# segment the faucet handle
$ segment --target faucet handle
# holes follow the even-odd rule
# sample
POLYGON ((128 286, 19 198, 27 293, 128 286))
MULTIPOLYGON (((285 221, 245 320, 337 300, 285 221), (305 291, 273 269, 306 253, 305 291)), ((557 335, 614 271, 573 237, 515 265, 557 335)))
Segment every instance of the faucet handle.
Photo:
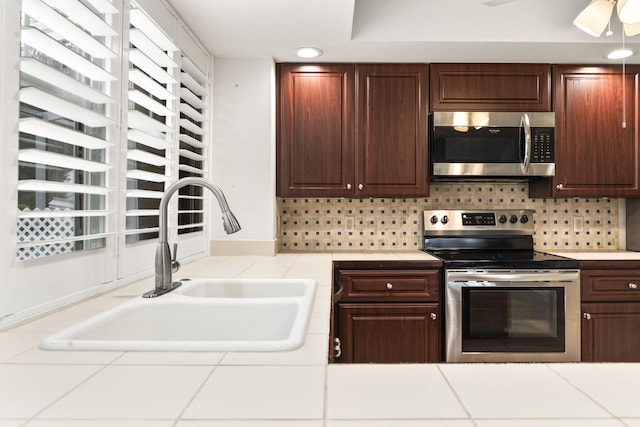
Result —
POLYGON ((178 271, 180 267, 180 263, 177 260, 177 252, 178 244, 174 242, 173 247, 171 265, 172 272, 174 273, 178 271))

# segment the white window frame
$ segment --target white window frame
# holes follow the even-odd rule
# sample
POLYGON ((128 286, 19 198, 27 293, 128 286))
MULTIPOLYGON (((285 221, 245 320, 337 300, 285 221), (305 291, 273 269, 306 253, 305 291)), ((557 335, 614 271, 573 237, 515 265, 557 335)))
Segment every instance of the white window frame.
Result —
MULTIPOLYGON (((126 164, 122 144, 127 132, 126 101, 127 84, 118 83, 110 97, 117 100, 109 116, 113 121, 117 134, 109 147, 108 159, 115 167, 108 179, 115 189, 108 208, 116 213, 109 216, 107 223, 107 244, 104 248, 88 250, 24 261, 18 261, 15 256, 16 245, 4 245, 0 250, 0 269, 3 273, 3 279, 0 283, 0 329, 30 317, 150 275, 153 271, 153 252, 147 248, 139 252, 134 259, 137 269, 124 276, 117 262, 127 256, 122 250, 126 188, 126 164)), ((0 197, 6 205, 17 206, 18 171, 18 136, 19 110, 18 102, 19 84, 21 0, 5 0, 0 3, 0 23, 3 33, 0 43, 0 58, 3 64, 3 71, 0 75, 0 137, 4 142, 0 150, 0 178, 4 184, 0 188, 0 197)), ((182 28, 183 24, 165 0, 138 0, 155 15, 161 4, 172 22, 168 34, 176 39, 176 28, 182 28)), ((197 243, 189 243, 186 251, 181 251, 181 259, 193 259, 207 254, 209 244, 206 230, 209 216, 205 216, 205 231, 201 233, 197 243)), ((17 213, 15 209, 0 210, 0 231, 8 239, 15 240, 16 233, 17 213)), ((128 0, 85 0, 93 3, 120 8, 120 13, 114 15, 117 28, 128 28, 128 0)), ((123 33, 117 36, 120 40, 119 47, 112 50, 121 56, 115 62, 114 67, 121 83, 128 72, 126 44, 129 36, 123 33)), ((177 128, 171 139, 173 143, 171 165, 174 171, 178 171, 177 148, 178 135, 177 128)), ((45 0, 51 4, 56 3, 63 8, 69 0, 45 0)), ((171 207, 174 217, 169 220, 175 235, 175 208, 172 202, 171 207)), ((57 164, 63 161, 55 156, 46 160, 57 164)), ((39 153, 23 153, 24 159, 39 153)), ((160 20, 167 27, 167 20, 160 20)))

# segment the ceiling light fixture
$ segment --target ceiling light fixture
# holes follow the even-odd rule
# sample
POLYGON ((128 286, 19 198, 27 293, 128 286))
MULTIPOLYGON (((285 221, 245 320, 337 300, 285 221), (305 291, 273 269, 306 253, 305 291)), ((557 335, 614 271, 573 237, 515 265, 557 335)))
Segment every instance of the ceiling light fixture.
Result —
POLYGON ((607 29, 606 36, 609 36, 613 35, 613 31, 611 29, 611 22, 609 21, 607 29))
POLYGON ((614 7, 617 5, 617 13, 624 29, 624 33, 628 36, 632 36, 640 34, 640 0, 593 0, 573 21, 574 25, 585 32, 595 37, 599 37, 607 26, 611 19, 614 7))
POLYGON ((607 26, 613 11, 614 6, 614 2, 607 0, 594 0, 577 16, 573 22, 576 27, 593 36, 599 37, 607 26))
POLYGON ((593 0, 573 21, 574 25, 592 36, 599 37, 607 26, 611 19, 614 6, 617 6, 617 11, 618 17, 622 24, 623 29, 622 36, 622 48, 612 52, 606 56, 610 59, 622 59, 622 116, 621 127, 626 129, 626 66, 625 59, 636 53, 625 47, 625 36, 632 36, 640 34, 640 0, 593 0))
POLYGON ((631 24, 640 22, 640 1, 636 0, 618 0, 617 7, 619 19, 624 23, 629 23, 631 24))
POLYGON ((607 54, 607 58, 610 59, 620 59, 627 58, 636 54, 638 52, 634 50, 627 48, 620 48, 612 51, 607 54))
POLYGON ((322 55, 323 51, 320 49, 313 47, 303 47, 296 49, 296 55, 301 58, 309 59, 318 57, 322 55))

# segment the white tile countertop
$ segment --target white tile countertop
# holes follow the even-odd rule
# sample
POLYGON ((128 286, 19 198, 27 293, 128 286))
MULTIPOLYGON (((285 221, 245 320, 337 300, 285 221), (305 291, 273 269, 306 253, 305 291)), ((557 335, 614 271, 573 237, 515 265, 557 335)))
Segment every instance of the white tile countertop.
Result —
POLYGON ((565 252, 561 251, 550 251, 550 253, 557 255, 579 260, 622 260, 620 261, 629 260, 640 260, 640 252, 628 251, 621 251, 569 251, 565 252))
POLYGON ((327 364, 332 260, 387 260, 430 259, 428 255, 417 252, 409 253, 365 254, 283 254, 273 257, 246 256, 205 258, 183 266, 175 277, 225 277, 312 278, 318 281, 314 308, 305 344, 299 350, 279 353, 60 352, 38 350, 41 338, 139 295, 152 287, 152 279, 147 279, 71 306, 13 328, 0 331, 0 427, 26 426, 45 427, 170 427, 419 427, 640 427, 640 364, 433 364, 397 365, 327 364))

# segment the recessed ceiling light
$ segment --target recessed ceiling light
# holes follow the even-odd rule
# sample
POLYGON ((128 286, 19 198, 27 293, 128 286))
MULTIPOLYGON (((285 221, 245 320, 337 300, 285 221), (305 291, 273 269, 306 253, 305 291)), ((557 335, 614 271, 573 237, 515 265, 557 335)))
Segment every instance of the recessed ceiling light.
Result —
POLYGON ((321 56, 323 52, 320 49, 312 47, 303 47, 296 49, 296 55, 299 57, 307 59, 314 58, 321 56))
POLYGON ((610 59, 621 59, 629 57, 634 55, 638 52, 636 50, 627 48, 622 48, 611 51, 607 54, 607 58, 610 59))

